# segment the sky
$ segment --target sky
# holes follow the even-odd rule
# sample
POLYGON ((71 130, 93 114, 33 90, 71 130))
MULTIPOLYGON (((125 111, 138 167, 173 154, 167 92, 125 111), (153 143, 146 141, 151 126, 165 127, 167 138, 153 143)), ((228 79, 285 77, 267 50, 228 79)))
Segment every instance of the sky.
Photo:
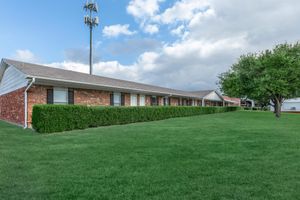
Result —
MULTIPOLYGON (((97 15, 100 19, 100 24, 94 31, 94 73, 100 75, 185 90, 194 90, 217 89, 218 74, 228 70, 238 59, 240 55, 252 52, 259 52, 285 42, 293 43, 298 41, 300 37, 300 28, 299 24, 300 14, 300 0, 253 0, 249 1, 235 0, 96 0, 101 10, 97 15)), ((86 14, 83 8, 85 0, 45 0, 41 1, 33 0, 0 0, 1 5, 0 18, 0 57, 42 64, 50 66, 88 73, 89 35, 89 29, 83 24, 83 18, 86 14)))

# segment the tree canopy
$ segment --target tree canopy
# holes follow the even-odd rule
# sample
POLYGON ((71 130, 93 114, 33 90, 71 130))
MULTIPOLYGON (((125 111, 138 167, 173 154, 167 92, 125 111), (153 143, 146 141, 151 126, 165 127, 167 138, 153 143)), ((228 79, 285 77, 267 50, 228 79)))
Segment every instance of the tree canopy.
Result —
POLYGON ((219 82, 220 88, 226 95, 252 99, 265 106, 271 102, 275 109, 276 116, 280 118, 282 102, 286 99, 293 98, 299 96, 300 82, 300 43, 290 44, 285 43, 278 45, 272 50, 267 50, 260 53, 253 53, 241 56, 237 63, 233 64, 230 70, 224 73, 219 76, 220 80, 219 82))

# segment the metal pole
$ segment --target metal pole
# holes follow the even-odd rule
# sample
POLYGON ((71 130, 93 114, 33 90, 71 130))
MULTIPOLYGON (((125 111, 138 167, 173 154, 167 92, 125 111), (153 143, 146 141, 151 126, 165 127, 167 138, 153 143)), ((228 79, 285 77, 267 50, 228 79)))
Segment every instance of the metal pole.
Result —
MULTIPOLYGON (((93 26, 94 25, 90 24, 90 75, 94 74, 93 73, 93 57, 92 53, 93 55, 93 51, 92 47, 93 49, 93 43, 92 45, 93 41, 93 35, 92 37, 93 31, 92 33, 93 26)), ((90 9, 90 19, 92 19, 92 12, 90 9)))
POLYGON ((89 16, 85 16, 85 24, 89 26, 90 30, 90 46, 89 65, 90 69, 89 72, 91 76, 93 73, 93 28, 94 26, 98 26, 99 22, 99 18, 97 17, 93 18, 93 12, 97 13, 98 11, 98 7, 96 3, 94 3, 94 1, 91 2, 87 0, 87 2, 84 7, 85 10, 88 11, 89 11, 89 16))
POLYGON ((92 33, 92 26, 90 26, 90 75, 94 74, 93 73, 93 54, 92 56, 93 52, 93 47, 92 42, 93 44, 92 40, 93 42, 92 33))

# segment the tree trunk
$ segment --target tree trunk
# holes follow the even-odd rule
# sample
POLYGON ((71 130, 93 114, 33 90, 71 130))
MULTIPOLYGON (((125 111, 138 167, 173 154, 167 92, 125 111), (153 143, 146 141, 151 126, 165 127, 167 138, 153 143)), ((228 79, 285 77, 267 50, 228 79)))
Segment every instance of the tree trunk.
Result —
POLYGON ((280 100, 278 99, 276 99, 275 110, 275 114, 277 118, 280 118, 281 116, 281 106, 282 104, 280 100))
POLYGON ((277 112, 277 104, 275 99, 273 102, 274 106, 273 104, 274 110, 274 114, 278 113, 277 112))

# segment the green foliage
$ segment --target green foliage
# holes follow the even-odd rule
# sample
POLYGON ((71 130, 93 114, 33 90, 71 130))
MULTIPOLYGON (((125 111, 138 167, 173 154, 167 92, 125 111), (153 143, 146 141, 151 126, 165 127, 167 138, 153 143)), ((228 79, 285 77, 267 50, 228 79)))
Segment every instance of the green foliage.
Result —
POLYGON ((252 111, 270 111, 268 107, 244 107, 243 110, 252 111))
POLYGON ((272 101, 278 111, 277 115, 280 110, 282 102, 286 99, 296 97, 300 87, 300 43, 294 44, 282 44, 277 46, 272 50, 267 50, 258 54, 249 54, 241 56, 238 63, 234 64, 228 72, 224 73, 219 76, 220 79, 219 84, 221 89, 226 95, 253 99, 263 107, 267 105, 272 101))
POLYGON ((114 125, 160 120, 171 118, 191 116, 205 114, 219 113, 224 112, 235 111, 239 109, 238 107, 174 107, 170 106, 166 107, 92 107, 73 105, 37 105, 33 107, 32 125, 35 130, 41 133, 47 133, 67 131, 78 129, 85 129, 90 127, 94 127, 114 125))

